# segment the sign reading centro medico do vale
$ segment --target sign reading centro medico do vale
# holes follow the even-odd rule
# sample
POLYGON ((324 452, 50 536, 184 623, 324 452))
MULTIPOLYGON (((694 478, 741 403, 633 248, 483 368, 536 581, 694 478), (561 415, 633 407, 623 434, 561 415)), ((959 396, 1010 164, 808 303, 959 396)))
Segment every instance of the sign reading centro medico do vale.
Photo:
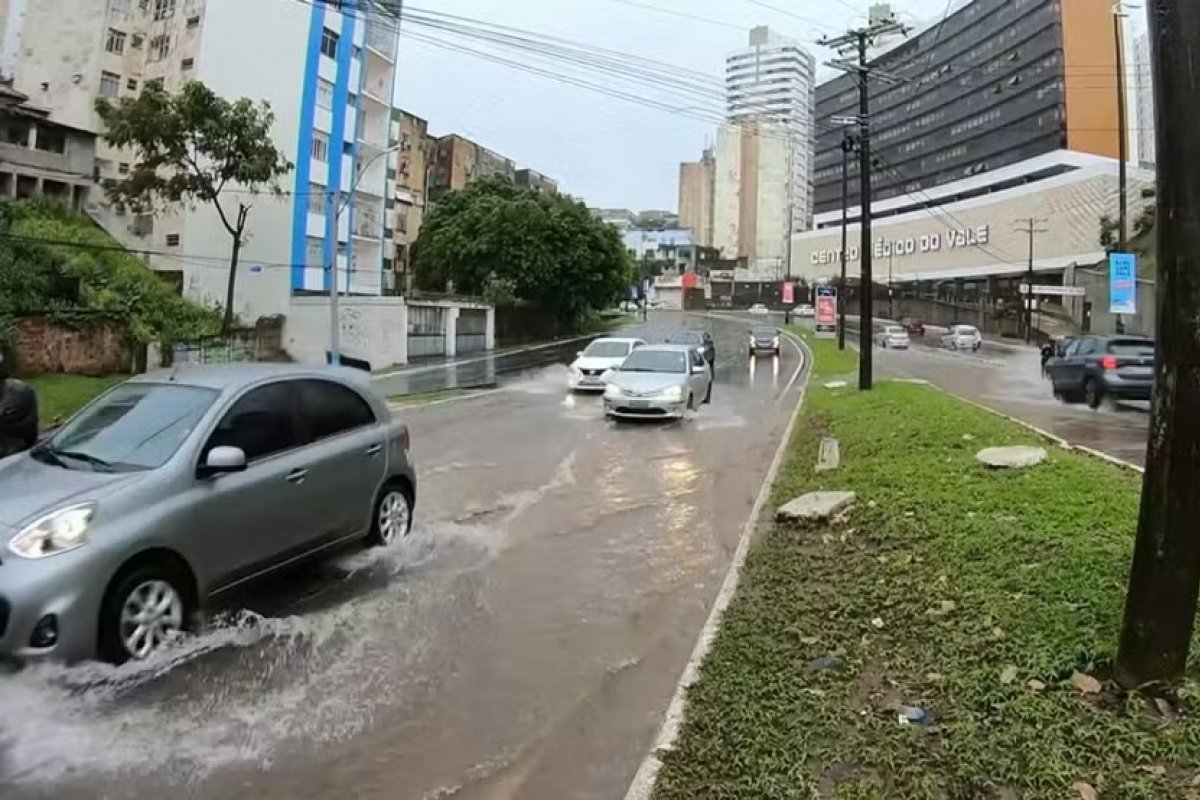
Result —
POLYGON ((1137 265, 1137 258, 1135 254, 1114 252, 1109 254, 1110 312, 1114 314, 1132 315, 1137 313, 1136 285, 1137 265))
MULTIPOLYGON (((881 237, 875 240, 872 250, 874 258, 899 257, 917 254, 924 254, 989 244, 990 225, 982 225, 973 228, 965 229, 948 229, 940 233, 896 239, 881 237)), ((813 251, 810 255, 810 263, 814 265, 827 265, 840 263, 840 247, 813 251)), ((858 261, 860 251, 855 247, 849 247, 847 251, 847 261, 858 261)))

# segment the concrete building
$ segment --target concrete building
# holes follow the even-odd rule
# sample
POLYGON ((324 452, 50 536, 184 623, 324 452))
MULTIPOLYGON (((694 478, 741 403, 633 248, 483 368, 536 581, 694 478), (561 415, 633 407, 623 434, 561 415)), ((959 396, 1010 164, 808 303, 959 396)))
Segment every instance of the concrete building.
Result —
POLYGON ((531 169, 526 168, 517 170, 514 176, 514 180, 517 185, 545 194, 558 194, 558 185, 556 181, 531 169))
POLYGON ((471 180, 493 176, 500 176, 514 179, 516 170, 515 163, 506 157, 456 134, 450 134, 436 139, 428 174, 427 203, 435 203, 446 194, 464 188, 471 180))
POLYGON ((694 230, 697 244, 711 248, 713 239, 713 199, 715 171, 715 157, 712 149, 708 148, 703 153, 700 161, 681 163, 679 182, 679 217, 681 226, 694 230))
POLYGON ((411 247, 418 237, 425 213, 427 175, 429 160, 434 144, 428 133, 428 121, 400 109, 394 109, 392 113, 392 138, 399 148, 395 154, 395 192, 392 204, 395 255, 393 260, 398 288, 406 288, 405 277, 408 273, 411 247))
POLYGON ((774 279, 784 274, 788 235, 794 228, 789 217, 789 133, 782 125, 764 122, 751 122, 740 125, 724 125, 718 131, 715 159, 712 245, 727 259, 744 259, 751 276, 762 279, 774 279))
POLYGON ((1132 116, 1137 142, 1135 157, 1139 164, 1153 166, 1156 162, 1156 127, 1154 86, 1152 56, 1148 34, 1144 33, 1134 39, 1133 47, 1132 70, 1125 73, 1131 77, 1133 87, 1135 112, 1132 116))
MULTIPOLYGON (((393 251, 385 221, 385 198, 393 195, 386 159, 397 43, 396 18, 387 15, 387 4, 373 3, 368 14, 355 5, 283 0, 10 0, 0 52, 0 72, 58 123, 99 134, 102 128, 93 107, 97 97, 131 97, 152 81, 174 92, 188 80, 200 80, 220 96, 267 101, 275 116, 272 138, 296 168, 282 183, 286 196, 246 198, 235 186, 226 187, 222 203, 234 213, 240 198, 252 202, 234 310, 247 323, 261 316, 288 313, 293 295, 329 293, 333 275, 326 265, 336 261, 339 288, 355 295, 381 296, 393 251), (326 197, 339 191, 337 207, 326 197)), ((152 258, 152 267, 183 272, 185 294, 206 304, 224 304, 230 239, 210 204, 168 215, 131 219, 96 204, 88 211, 120 240, 144 249, 181 255, 152 258)), ((131 156, 99 144, 94 167, 99 178, 118 177, 128 170, 131 156)))
POLYGON ((792 209, 792 228, 794 232, 810 229, 813 210, 812 188, 813 170, 815 59, 798 42, 779 36, 767 27, 761 26, 750 30, 748 47, 726 58, 726 82, 729 122, 736 125, 762 123, 783 128, 790 175, 787 190, 792 209))
POLYGON ((633 211, 629 209, 591 209, 593 215, 602 221, 614 225, 623 230, 636 227, 637 214, 633 211))
POLYGON ((10 88, 0 85, 0 197, 29 199, 42 197, 59 199, 77 211, 83 211, 92 193, 98 191, 94 179, 96 137, 93 133, 77 129, 51 121, 47 111, 29 105, 27 96, 10 88))
POLYGON ((671 271, 680 272, 693 269, 696 262, 696 242, 694 232, 689 229, 644 230, 630 229, 623 232, 623 240, 628 253, 637 261, 651 261, 670 262, 663 268, 671 271))

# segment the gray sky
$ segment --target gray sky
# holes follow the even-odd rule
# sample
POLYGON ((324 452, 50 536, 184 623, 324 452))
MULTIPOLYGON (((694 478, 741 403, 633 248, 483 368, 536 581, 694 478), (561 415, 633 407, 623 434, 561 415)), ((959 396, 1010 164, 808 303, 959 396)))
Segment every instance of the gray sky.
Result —
MULTIPOLYGON (((563 189, 595 207, 676 208, 678 162, 696 159, 715 132, 715 125, 615 98, 402 36, 395 101, 403 108, 429 120, 432 134, 456 132, 557 180, 563 189)), ((749 27, 766 23, 783 34, 809 42, 822 34, 837 35, 855 21, 865 21, 866 1, 850 0, 631 0, 680 14, 663 13, 614 0, 413 0, 412 5, 548 34, 706 73, 719 91, 726 53, 744 46, 749 27), (727 24, 719 25, 678 15, 692 15, 727 24)), ((650 89, 621 77, 592 71, 590 77, 611 87, 680 108, 708 103, 719 114, 722 101, 682 97, 668 89, 650 89)), ((904 22, 941 18, 946 0, 909 0, 893 5, 904 22)), ((402 31, 431 35, 506 58, 532 62, 514 51, 406 24, 402 31)), ((561 73, 570 67, 537 61, 561 73)), ((826 54, 813 47, 818 59, 826 54)))

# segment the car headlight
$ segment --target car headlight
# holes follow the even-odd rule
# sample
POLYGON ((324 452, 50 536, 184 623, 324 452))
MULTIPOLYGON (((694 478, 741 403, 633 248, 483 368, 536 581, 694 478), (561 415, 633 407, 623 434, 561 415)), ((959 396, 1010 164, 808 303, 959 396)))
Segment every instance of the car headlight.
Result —
POLYGON ((671 386, 658 393, 658 398, 664 400, 671 402, 677 402, 682 400, 683 396, 683 388, 680 386, 671 386))
POLYGON ((773 346, 775 349, 779 349, 781 345, 780 341, 781 340, 777 337, 773 339, 773 346))
POLYGON ((11 539, 8 546, 13 553, 26 559, 37 559, 73 550, 86 544, 88 530, 96 509, 95 503, 85 503, 63 508, 46 515, 27 526, 11 539))
POLYGON ((617 398, 623 395, 622 389, 617 385, 609 383, 605 388, 604 396, 608 398, 617 398))

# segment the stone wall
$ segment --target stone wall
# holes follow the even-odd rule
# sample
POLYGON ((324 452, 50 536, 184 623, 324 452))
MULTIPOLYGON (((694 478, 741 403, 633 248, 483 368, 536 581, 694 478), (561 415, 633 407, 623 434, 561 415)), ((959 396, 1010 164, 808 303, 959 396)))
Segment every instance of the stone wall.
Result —
POLYGON ((41 316, 23 318, 18 321, 14 346, 18 369, 24 374, 62 373, 100 375, 129 372, 132 366, 133 352, 125 326, 114 320, 100 319, 69 325, 41 316))

